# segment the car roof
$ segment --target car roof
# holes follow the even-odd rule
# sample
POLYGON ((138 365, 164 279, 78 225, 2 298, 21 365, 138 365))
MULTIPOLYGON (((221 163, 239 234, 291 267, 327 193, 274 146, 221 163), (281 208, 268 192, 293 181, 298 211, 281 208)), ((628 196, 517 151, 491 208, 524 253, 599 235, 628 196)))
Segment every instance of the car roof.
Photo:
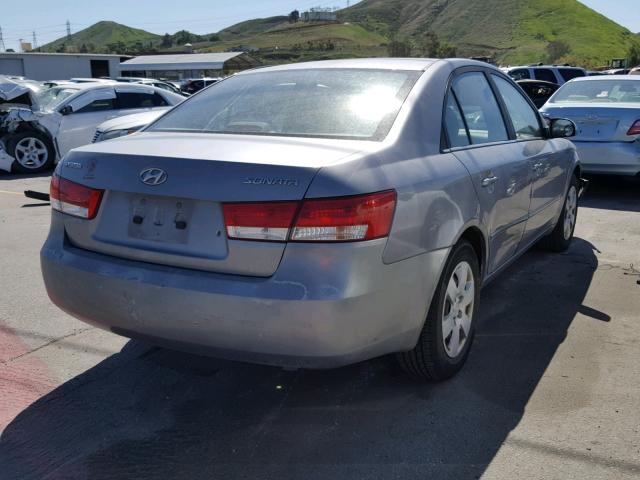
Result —
POLYGON ((621 80, 636 81, 640 81, 640 80, 637 76, 629 75, 604 75, 581 77, 575 78, 570 81, 573 82, 592 81, 613 80, 621 80))
POLYGON ((568 69, 585 70, 584 68, 576 66, 558 65, 540 65, 537 64, 533 65, 526 65, 514 66, 502 67, 503 70, 509 71, 514 69, 543 68, 549 69, 556 68, 568 69))
MULTIPOLYGON (((359 59, 347 59, 315 61, 264 67, 249 70, 239 73, 238 75, 250 74, 255 72, 272 71, 297 70, 314 69, 377 69, 400 70, 425 71, 430 65, 439 60, 424 58, 363 58, 359 59)), ((469 60, 467 62, 480 65, 488 65, 486 63, 469 60)))

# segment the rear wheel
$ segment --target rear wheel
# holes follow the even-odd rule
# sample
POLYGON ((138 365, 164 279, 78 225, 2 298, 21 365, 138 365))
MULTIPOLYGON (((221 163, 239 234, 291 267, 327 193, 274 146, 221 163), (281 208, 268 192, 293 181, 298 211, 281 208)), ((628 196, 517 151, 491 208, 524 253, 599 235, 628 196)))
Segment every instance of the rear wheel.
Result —
POLYGON ((557 252, 561 252, 566 251, 569 247, 573 238, 575 228, 577 219, 578 207, 578 195, 579 185, 578 178, 574 175, 569 186, 565 199, 562 212, 552 233, 543 239, 542 245, 549 250, 557 252))
POLYGON ((44 134, 29 131, 15 134, 7 139, 7 151, 15 160, 13 167, 18 173, 37 173, 51 168, 53 164, 55 153, 50 141, 44 134))
POLYGON ((473 247, 466 241, 462 241, 454 247, 450 255, 434 295, 424 326, 414 350, 397 354, 398 363, 402 369, 413 376, 423 379, 438 381, 452 377, 462 368, 468 355, 474 334, 474 321, 479 299, 480 272, 478 259, 473 247))

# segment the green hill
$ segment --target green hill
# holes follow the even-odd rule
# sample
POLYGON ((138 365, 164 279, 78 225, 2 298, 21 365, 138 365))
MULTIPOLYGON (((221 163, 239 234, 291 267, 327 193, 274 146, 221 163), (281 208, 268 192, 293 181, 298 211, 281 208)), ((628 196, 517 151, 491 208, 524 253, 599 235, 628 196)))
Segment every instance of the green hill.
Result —
POLYGON ((108 51, 110 46, 123 46, 127 47, 139 43, 143 45, 155 44, 160 41, 161 36, 142 30, 133 28, 110 21, 101 21, 85 29, 72 34, 69 38, 63 37, 40 47, 40 51, 49 52, 78 51, 85 50, 95 53, 108 51))
POLYGON ((501 62, 515 64, 549 60, 548 44, 552 42, 562 45, 560 51, 567 50, 565 54, 551 60, 560 62, 569 61, 593 66, 606 63, 611 58, 624 57, 638 37, 628 30, 575 0, 365 0, 350 8, 342 10, 340 18, 344 21, 355 22, 390 37, 404 38, 415 44, 419 44, 426 31, 433 31, 440 39, 457 47, 458 54, 464 56, 484 55, 493 56, 501 62))

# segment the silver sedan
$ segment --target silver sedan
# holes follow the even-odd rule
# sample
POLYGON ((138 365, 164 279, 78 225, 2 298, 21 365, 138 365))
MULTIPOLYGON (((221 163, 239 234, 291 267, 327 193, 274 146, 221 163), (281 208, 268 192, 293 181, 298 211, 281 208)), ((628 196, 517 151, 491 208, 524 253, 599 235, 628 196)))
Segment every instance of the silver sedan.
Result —
POLYGON ((542 108, 543 115, 554 117, 559 116, 573 120, 577 126, 577 132, 573 142, 576 146, 585 172, 599 174, 640 175, 640 77, 628 75, 610 76, 588 77, 572 80, 561 87, 542 108))
POLYGON ((576 220, 581 168, 573 144, 564 138, 573 135, 574 123, 559 118, 547 126, 531 102, 507 75, 484 63, 462 60, 397 59, 362 59, 311 63, 267 68, 240 73, 196 94, 139 133, 73 150, 57 168, 51 183, 52 224, 41 254, 43 276, 52 301, 69 313, 89 323, 129 337, 145 339, 169 347, 235 359, 293 367, 334 367, 393 353, 409 374, 439 381, 455 374, 465 362, 473 339, 481 287, 539 240, 556 252, 569 248, 576 220))

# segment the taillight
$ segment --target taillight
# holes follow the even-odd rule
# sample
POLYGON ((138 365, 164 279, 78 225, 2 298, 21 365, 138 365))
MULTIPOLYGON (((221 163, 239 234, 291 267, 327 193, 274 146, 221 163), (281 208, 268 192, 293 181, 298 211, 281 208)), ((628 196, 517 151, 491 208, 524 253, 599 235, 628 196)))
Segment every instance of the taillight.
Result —
POLYGON ((272 241, 286 241, 296 212, 299 206, 297 202, 266 202, 264 203, 251 203, 223 204, 223 211, 228 238, 238 239, 272 241))
POLYGON ((377 193, 357 196, 325 199, 310 199, 299 202, 275 202, 224 204, 223 209, 228 238, 250 240, 307 242, 337 242, 369 240, 388 236, 391 226, 396 204, 396 191, 386 191, 377 193))
POLYGON ((51 178, 50 193, 50 202, 53 209, 63 213, 87 219, 92 219, 96 216, 102 197, 104 190, 93 189, 60 177, 59 175, 55 174, 51 178))
POLYGON ((631 136, 640 135, 640 120, 637 120, 630 128, 627 133, 628 136, 631 136))

